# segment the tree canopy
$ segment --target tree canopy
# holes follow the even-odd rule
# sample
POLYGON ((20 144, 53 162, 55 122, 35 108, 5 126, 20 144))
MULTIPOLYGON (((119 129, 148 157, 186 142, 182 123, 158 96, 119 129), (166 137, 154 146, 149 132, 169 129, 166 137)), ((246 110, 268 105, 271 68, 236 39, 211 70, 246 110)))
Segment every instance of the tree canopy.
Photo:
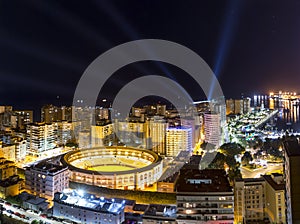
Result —
POLYGON ((221 146, 220 147, 220 152, 228 156, 233 156, 243 153, 245 150, 245 148, 239 144, 237 143, 226 143, 221 146))

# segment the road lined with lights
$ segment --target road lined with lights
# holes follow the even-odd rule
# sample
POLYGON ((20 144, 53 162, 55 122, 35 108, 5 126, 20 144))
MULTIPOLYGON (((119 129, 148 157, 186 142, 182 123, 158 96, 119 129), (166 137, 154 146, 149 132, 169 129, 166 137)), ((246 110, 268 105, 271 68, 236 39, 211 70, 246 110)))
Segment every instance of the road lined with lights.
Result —
POLYGON ((265 175, 266 173, 270 173, 274 172, 278 170, 283 170, 283 164, 280 163, 276 164, 272 164, 270 162, 266 168, 259 168, 251 170, 243 167, 241 167, 241 173, 243 178, 258 178, 262 175, 265 175))
POLYGON ((62 223, 42 216, 47 216, 44 214, 38 214, 30 210, 25 210, 22 208, 18 206, 14 205, 11 204, 2 200, 1 201, 0 203, 3 207, 3 214, 9 217, 11 216, 13 218, 17 220, 19 220, 26 223, 30 223, 34 220, 40 220, 44 222, 46 224, 60 224, 62 223))

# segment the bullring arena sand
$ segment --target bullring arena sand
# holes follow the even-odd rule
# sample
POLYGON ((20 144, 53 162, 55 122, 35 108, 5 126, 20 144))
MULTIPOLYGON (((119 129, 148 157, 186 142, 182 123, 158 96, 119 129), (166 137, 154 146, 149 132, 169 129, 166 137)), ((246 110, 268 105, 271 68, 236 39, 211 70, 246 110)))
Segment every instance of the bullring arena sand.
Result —
POLYGON ((91 170, 101 172, 110 172, 127 171, 135 169, 144 167, 150 164, 151 164, 151 162, 147 160, 139 158, 126 157, 122 156, 114 157, 115 156, 107 157, 103 157, 99 157, 87 158, 76 160, 76 162, 71 163, 77 167, 82 168, 87 170, 91 170))

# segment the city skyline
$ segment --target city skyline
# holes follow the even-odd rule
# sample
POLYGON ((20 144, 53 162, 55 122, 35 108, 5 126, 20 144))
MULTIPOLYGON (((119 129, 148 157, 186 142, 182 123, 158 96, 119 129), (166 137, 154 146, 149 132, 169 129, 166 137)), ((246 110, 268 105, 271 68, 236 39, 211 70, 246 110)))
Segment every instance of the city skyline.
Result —
MULTIPOLYGON (((296 27, 299 22, 297 10, 300 6, 299 1, 292 1, 284 4, 279 1, 212 1, 208 2, 194 1, 188 3, 172 2, 133 2, 129 4, 122 2, 104 1, 100 2, 94 1, 87 3, 74 2, 70 5, 63 2, 17 2, 2 2, 0 27, 1 37, 0 45, 1 51, 0 71, 1 75, 1 88, 6 97, 0 100, 6 104, 21 105, 28 108, 47 103, 71 104, 76 85, 83 72, 94 59, 112 47, 129 41, 148 38, 163 39, 173 41, 188 47, 202 57, 214 71, 220 83, 226 98, 238 98, 243 94, 247 96, 257 93, 267 92, 271 89, 285 89, 289 91, 297 91, 298 69, 298 40, 299 34, 296 27)), ((115 73, 104 88, 101 97, 113 99, 117 92, 128 82, 143 75, 156 74, 172 78, 183 86, 196 101, 205 98, 203 93, 188 75, 174 66, 156 62, 140 62, 125 67, 115 73)))
POLYGON ((279 0, 173 1, 144 0, 120 1, 116 0, 66 1, 0 1, 0 223, 58 224, 62 223, 165 224, 291 224, 300 222, 299 187, 300 179, 297 174, 300 162, 300 137, 299 50, 300 0, 285 2, 279 0))

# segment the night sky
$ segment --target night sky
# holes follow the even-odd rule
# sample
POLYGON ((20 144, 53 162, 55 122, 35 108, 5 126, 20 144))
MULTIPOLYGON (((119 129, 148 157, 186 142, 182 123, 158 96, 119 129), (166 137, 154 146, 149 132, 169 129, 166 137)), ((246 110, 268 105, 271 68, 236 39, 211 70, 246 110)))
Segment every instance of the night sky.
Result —
MULTIPOLYGON (((46 103, 61 104, 71 104, 75 88, 83 72, 92 61, 107 50, 117 45, 133 40, 149 38, 170 40, 190 48, 202 57, 214 71, 222 87, 226 98, 245 96, 250 96, 254 94, 267 93, 271 90, 287 90, 300 92, 300 1, 266 0, 227 1, 223 0, 167 1, 142 0, 132 1, 95 1, 78 1, 4 0, 0 0, 0 104, 8 104, 20 108, 35 108, 46 103)), ((112 76, 100 94, 101 98, 112 99, 122 86, 137 77, 149 74, 160 74, 178 81, 196 101, 204 98, 203 94, 186 73, 173 66, 161 63, 141 62, 122 68, 112 76)))

